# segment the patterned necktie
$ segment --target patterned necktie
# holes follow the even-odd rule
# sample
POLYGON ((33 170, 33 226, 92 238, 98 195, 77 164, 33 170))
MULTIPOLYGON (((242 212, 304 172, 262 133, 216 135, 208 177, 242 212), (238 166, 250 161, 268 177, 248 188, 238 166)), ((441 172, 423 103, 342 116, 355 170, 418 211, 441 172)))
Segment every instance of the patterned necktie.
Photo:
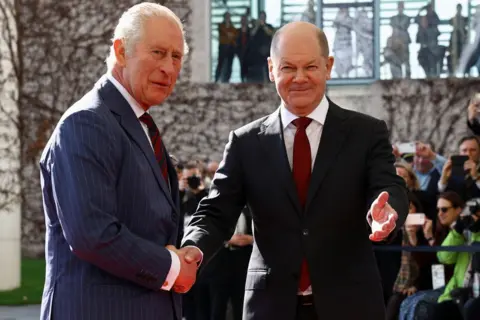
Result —
POLYGON ((168 172, 167 167, 166 156, 164 150, 164 146, 158 129, 153 119, 150 114, 145 113, 138 119, 147 125, 148 131, 154 151, 156 159, 160 167, 162 175, 167 183, 169 182, 168 177, 168 172))
MULTIPOLYGON (((293 123, 297 129, 295 134, 293 150, 293 174, 298 196, 303 210, 305 207, 311 175, 311 153, 310 144, 306 133, 306 129, 313 119, 301 117, 294 120, 293 123)), ((305 291, 310 285, 310 280, 307 262, 305 257, 302 262, 299 286, 300 291, 305 291)))

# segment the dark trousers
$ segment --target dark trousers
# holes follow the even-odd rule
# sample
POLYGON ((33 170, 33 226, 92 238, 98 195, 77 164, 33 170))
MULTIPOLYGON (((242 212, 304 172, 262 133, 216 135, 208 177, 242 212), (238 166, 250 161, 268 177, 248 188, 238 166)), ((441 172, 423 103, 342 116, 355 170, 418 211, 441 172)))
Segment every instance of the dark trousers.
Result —
POLYGON ((183 295, 183 315, 186 320, 211 320, 210 305, 210 293, 208 284, 200 282, 196 282, 189 292, 183 295))
POLYGON ((219 47, 219 54, 218 58, 216 71, 215 76, 215 82, 219 81, 223 83, 229 83, 232 71, 232 66, 235 53, 234 47, 230 45, 221 44, 219 47))
POLYGON ((398 320, 398 317, 401 303, 402 303, 407 296, 401 293, 395 292, 390 298, 387 305, 386 310, 386 320, 398 320))
POLYGON ((304 306, 303 306, 299 304, 297 307, 297 311, 296 320, 318 320, 315 310, 315 309, 314 305, 304 306))
POLYGON ((467 302, 464 307, 464 318, 465 320, 469 320, 480 319, 480 297, 478 298, 472 299, 467 302))
MULTIPOLYGON (((385 305, 387 305, 390 298, 393 293, 393 287, 397 277, 400 268, 401 258, 401 252, 389 251, 376 251, 375 254, 377 265, 381 278, 385 305)), ((401 245, 402 241, 402 233, 398 232, 394 239, 392 239, 391 245, 401 245)))
POLYGON ((221 249, 219 253, 214 257, 215 261, 212 261, 215 269, 215 274, 211 280, 212 314, 211 320, 226 320, 227 307, 230 300, 232 311, 232 318, 235 320, 242 320, 245 284, 249 260, 253 246, 245 246, 247 247, 238 248, 231 250, 227 248, 221 249))
POLYGON ((446 302, 439 303, 435 306, 433 311, 432 316, 429 320, 463 320, 463 316, 461 310, 457 304, 453 301, 444 301, 446 302))
POLYGON ((250 83, 265 83, 269 81, 268 63, 263 63, 253 65, 249 65, 247 68, 246 75, 246 81, 250 83))

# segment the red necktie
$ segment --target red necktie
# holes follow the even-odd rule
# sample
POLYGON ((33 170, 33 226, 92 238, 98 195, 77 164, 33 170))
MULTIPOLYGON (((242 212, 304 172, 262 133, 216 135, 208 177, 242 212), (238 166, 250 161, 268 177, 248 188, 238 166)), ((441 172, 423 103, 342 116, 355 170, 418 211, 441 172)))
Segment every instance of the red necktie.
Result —
POLYGON ((145 113, 138 119, 147 125, 148 131, 154 151, 156 159, 160 167, 162 175, 167 183, 169 182, 168 178, 168 174, 166 158, 165 156, 163 143, 160 136, 159 130, 150 114, 145 113))
MULTIPOLYGON (((310 144, 306 133, 306 129, 313 119, 301 117, 294 120, 293 123, 297 129, 295 134, 293 150, 293 174, 298 196, 303 210, 305 207, 311 175, 311 153, 310 144)), ((299 286, 300 291, 305 291, 310 285, 310 280, 307 263, 305 257, 302 262, 299 286)))

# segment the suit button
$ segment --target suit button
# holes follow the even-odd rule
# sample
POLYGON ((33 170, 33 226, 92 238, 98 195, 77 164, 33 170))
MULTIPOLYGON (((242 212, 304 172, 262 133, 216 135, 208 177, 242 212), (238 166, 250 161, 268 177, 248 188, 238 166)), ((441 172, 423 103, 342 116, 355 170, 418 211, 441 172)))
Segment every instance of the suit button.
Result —
POLYGON ((308 236, 309 234, 309 233, 308 229, 304 229, 302 232, 302 233, 304 236, 308 236))

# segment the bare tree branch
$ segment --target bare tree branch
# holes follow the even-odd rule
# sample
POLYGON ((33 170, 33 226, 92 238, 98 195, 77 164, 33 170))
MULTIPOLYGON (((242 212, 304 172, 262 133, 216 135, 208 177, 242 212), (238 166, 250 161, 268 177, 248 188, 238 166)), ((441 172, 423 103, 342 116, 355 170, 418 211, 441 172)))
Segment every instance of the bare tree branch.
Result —
MULTIPOLYGON (((0 69, 0 93, 8 97, 19 113, 10 113, 12 105, 6 104, 0 98, 0 138, 5 137, 5 143, 0 142, 0 155, 15 154, 12 148, 20 148, 20 160, 12 161, 18 165, 9 171, 0 166, 0 211, 11 203, 14 189, 8 187, 13 183, 21 184, 21 189, 16 191, 21 200, 22 206, 24 252, 29 253, 28 249, 32 245, 37 248, 43 248, 43 212, 41 199, 38 162, 41 154, 56 124, 64 111, 90 90, 101 75, 106 72, 105 59, 108 53, 115 26, 122 13, 133 5, 143 1, 135 0, 103 1, 93 0, 78 1, 72 0, 48 0, 36 1, 14 0, 0 0, 0 42, 6 46, 0 50, 0 62, 13 66, 8 73, 0 69), (4 124, 15 129, 16 137, 2 131, 4 124), (14 95, 6 86, 13 86, 14 95), (1 21, 8 21, 4 26, 1 21)), ((173 10, 183 22, 190 18, 189 0, 159 1, 173 10)), ((187 63, 187 72, 182 72, 182 80, 189 80, 190 68, 187 63)))

